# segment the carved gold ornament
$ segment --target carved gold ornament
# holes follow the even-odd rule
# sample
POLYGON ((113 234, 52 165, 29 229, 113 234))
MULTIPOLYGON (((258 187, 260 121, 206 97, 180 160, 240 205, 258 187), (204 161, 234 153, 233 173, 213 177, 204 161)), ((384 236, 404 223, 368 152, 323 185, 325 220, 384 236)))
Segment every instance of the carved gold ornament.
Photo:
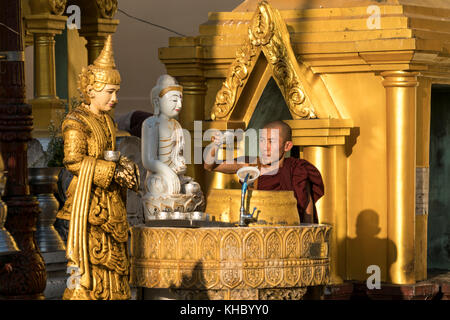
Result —
POLYGON ((109 19, 113 18, 117 11, 118 5, 118 1, 116 0, 96 0, 97 6, 99 8, 102 18, 109 19))
POLYGON ((67 0, 49 0, 49 2, 50 8, 52 13, 56 15, 61 15, 64 11, 66 6, 67 0))
POLYGON ((290 42, 287 28, 278 10, 273 9, 266 1, 262 1, 259 5, 257 10, 250 24, 248 31, 248 37, 241 48, 236 51, 236 58, 231 64, 228 75, 220 90, 218 91, 213 109, 211 115, 212 120, 226 120, 229 115, 236 105, 240 89, 244 86, 253 67, 261 51, 263 52, 268 61, 272 71, 274 78, 280 89, 294 118, 301 118, 305 119, 316 118, 313 106, 306 94, 300 80, 298 66, 290 42))
POLYGON ((322 285, 328 283, 330 264, 328 246, 331 226, 324 225, 283 227, 216 228, 201 228, 197 229, 181 228, 152 228, 141 225, 131 228, 131 283, 136 286, 151 288, 169 288, 181 290, 208 290, 209 294, 216 290, 234 290, 281 288, 299 288, 314 285, 322 285))

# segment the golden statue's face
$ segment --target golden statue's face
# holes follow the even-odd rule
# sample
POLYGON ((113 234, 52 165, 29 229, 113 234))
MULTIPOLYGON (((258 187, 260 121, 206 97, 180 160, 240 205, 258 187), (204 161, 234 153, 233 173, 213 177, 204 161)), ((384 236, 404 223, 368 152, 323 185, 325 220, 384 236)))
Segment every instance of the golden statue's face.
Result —
POLYGON ((178 91, 169 91, 159 100, 160 102, 160 111, 163 115, 164 114, 170 118, 177 116, 180 112, 182 108, 182 93, 178 91))
POLYGON ((91 110, 97 113, 103 112, 107 112, 113 109, 115 105, 116 105, 118 101, 117 94, 120 88, 120 85, 115 85, 107 84, 101 91, 97 91, 92 88, 88 88, 89 92, 91 110))

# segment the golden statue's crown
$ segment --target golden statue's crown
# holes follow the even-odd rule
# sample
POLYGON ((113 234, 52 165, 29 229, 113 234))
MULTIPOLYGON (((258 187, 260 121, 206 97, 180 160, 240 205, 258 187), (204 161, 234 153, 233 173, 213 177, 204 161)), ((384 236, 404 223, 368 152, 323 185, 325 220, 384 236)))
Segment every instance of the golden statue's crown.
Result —
POLYGON ((93 64, 96 68, 97 67, 105 69, 115 69, 116 67, 114 59, 114 57, 112 45, 112 36, 108 35, 103 48, 101 52, 97 58, 95 60, 93 64))
POLYGON ((103 48, 101 52, 91 65, 86 68, 83 68, 78 81, 78 90, 80 91, 82 98, 85 103, 90 103, 90 100, 88 96, 88 85, 92 86, 94 90, 101 91, 107 84, 116 85, 120 85, 121 80, 120 75, 116 67, 114 59, 111 35, 108 35, 103 48))

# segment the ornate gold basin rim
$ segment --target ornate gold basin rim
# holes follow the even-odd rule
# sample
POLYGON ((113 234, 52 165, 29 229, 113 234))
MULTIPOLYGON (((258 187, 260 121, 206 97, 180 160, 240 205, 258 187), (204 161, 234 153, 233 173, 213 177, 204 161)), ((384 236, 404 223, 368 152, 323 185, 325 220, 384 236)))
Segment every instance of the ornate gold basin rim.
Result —
POLYGON ((149 288, 206 289, 278 288, 302 287, 325 284, 329 282, 330 263, 328 246, 331 226, 314 224, 297 226, 283 227, 214 228, 153 228, 142 226, 136 226, 131 229, 131 285, 149 288))

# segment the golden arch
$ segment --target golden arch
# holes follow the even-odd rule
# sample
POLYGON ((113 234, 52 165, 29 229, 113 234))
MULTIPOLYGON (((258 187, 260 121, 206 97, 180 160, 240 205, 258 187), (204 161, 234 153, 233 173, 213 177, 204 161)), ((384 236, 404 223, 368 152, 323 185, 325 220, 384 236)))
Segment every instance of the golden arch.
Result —
POLYGON ((321 106, 320 100, 316 98, 297 61, 291 45, 289 33, 279 11, 271 7, 267 2, 263 1, 259 4, 248 29, 248 37, 245 41, 243 46, 236 51, 236 58, 231 64, 228 75, 217 95, 211 114, 211 120, 244 121, 247 125, 264 88, 270 77, 274 78, 283 95, 293 119, 307 119, 316 118, 321 115, 327 117, 321 106), (247 85, 252 93, 246 95, 244 89, 247 85))

